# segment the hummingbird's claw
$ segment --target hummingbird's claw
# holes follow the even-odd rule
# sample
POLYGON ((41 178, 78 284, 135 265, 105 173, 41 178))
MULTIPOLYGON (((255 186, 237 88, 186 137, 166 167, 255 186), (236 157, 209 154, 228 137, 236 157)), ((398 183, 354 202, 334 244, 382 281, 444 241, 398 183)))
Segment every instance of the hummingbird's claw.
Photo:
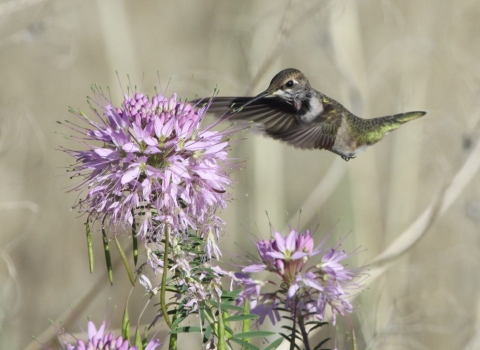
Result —
POLYGON ((349 160, 354 158, 357 156, 349 156, 351 157, 345 156, 341 156, 342 159, 348 162, 349 160))

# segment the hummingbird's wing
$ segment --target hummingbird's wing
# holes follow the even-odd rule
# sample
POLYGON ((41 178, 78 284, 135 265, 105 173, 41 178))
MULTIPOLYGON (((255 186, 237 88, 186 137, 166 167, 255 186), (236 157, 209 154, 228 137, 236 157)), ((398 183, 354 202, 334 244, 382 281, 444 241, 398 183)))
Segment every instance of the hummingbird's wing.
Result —
POLYGON ((336 116, 329 115, 329 111, 324 111, 317 119, 316 121, 306 124, 302 124, 290 130, 270 136, 276 139, 280 139, 296 147, 303 149, 324 149, 329 150, 334 146, 337 133, 342 121, 342 119, 336 116))
MULTIPOLYGON (((226 116, 226 119, 234 121, 240 120, 253 122, 254 129, 275 139, 279 139, 299 148, 306 149, 323 149, 330 150, 334 145, 337 132, 341 124, 341 118, 338 114, 336 108, 329 108, 329 105, 325 105, 323 111, 313 122, 307 123, 299 123, 297 117, 297 111, 294 107, 282 100, 273 97, 265 98, 261 98, 243 107, 242 106, 253 99, 251 97, 217 97, 211 102, 208 112, 213 113, 218 117, 226 116), (239 111, 234 109, 242 107, 239 111)), ((199 101, 191 101, 194 103, 199 101)))
MULTIPOLYGON (((244 121, 253 122, 253 130, 272 136, 279 133, 285 132, 300 125, 296 118, 296 111, 294 107, 283 101, 275 98, 261 98, 243 107, 244 104, 251 101, 253 97, 215 97, 211 103, 208 111, 218 117, 224 117, 231 121, 244 121)), ((194 103, 199 101, 191 101, 194 103)))

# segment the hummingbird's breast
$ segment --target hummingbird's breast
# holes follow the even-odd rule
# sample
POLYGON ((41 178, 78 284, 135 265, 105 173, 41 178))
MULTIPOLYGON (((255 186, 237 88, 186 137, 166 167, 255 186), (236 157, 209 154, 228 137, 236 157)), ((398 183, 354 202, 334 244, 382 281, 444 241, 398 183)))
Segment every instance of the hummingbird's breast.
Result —
POLYGON ((365 150, 368 146, 367 144, 359 144, 357 140, 353 135, 344 117, 341 124, 339 128, 336 136, 334 145, 331 150, 333 152, 340 155, 345 157, 350 158, 356 157, 356 155, 365 150))

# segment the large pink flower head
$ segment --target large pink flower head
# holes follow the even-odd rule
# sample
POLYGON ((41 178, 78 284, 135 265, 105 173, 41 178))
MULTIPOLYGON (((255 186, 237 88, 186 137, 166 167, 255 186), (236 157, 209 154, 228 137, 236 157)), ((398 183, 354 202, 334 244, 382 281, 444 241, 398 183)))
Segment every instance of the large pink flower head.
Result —
MULTIPOLYGON (((93 322, 89 321, 88 324, 88 341, 85 342, 77 338, 72 345, 67 339, 67 334, 63 333, 60 333, 62 345, 68 350, 137 350, 137 346, 130 346, 128 340, 124 340, 121 336, 115 337, 113 332, 107 333, 105 329, 106 326, 104 321, 97 330, 93 322)), ((144 350, 153 350, 162 345, 158 339, 154 339, 149 341, 144 350)))
MULTIPOLYGON (((297 230, 293 230, 285 237, 274 231, 274 237, 269 240, 261 240, 257 242, 257 249, 261 262, 251 264, 241 269, 245 273, 268 271, 278 276, 281 280, 280 284, 272 280, 268 280, 264 285, 279 285, 279 290, 272 292, 260 293, 260 284, 256 284, 256 293, 249 293, 245 291, 239 295, 239 304, 245 297, 249 299, 253 313, 264 313, 265 309, 257 309, 258 305, 270 300, 270 305, 284 304, 285 309, 292 310, 301 315, 307 317, 315 316, 320 320, 324 320, 326 307, 329 306, 332 313, 334 325, 336 314, 352 313, 353 308, 348 299, 351 295, 350 290, 360 288, 359 284, 354 281, 361 269, 348 269, 339 262, 350 256, 343 250, 338 249, 340 245, 334 248, 322 248, 323 241, 318 247, 314 248, 314 240, 309 231, 300 234, 297 230), (321 261, 315 265, 308 263, 316 256, 320 257, 321 261)), ((241 286, 249 286, 248 281, 254 281, 247 276, 242 279, 241 286)))
POLYGON ((292 230, 285 238, 278 232, 274 232, 274 237, 269 240, 261 240, 256 243, 258 252, 263 264, 253 264, 244 268, 242 272, 258 272, 263 270, 267 270, 278 274, 289 286, 295 279, 297 274, 303 271, 305 264, 311 256, 318 254, 318 250, 313 251, 313 246, 314 242, 308 231, 300 234, 296 230, 292 230))
POLYGON ((222 222, 215 214, 218 208, 225 208, 227 198, 226 189, 231 183, 228 174, 219 166, 227 159, 228 151, 227 135, 232 132, 215 132, 209 127, 200 130, 200 124, 206 111, 206 107, 196 110, 192 105, 180 101, 174 93, 170 99, 159 94, 152 97, 139 93, 125 95, 122 107, 115 107, 99 88, 94 85, 93 109, 99 121, 90 120, 83 112, 71 111, 89 125, 85 128, 75 126, 71 127, 83 135, 79 140, 89 148, 83 151, 67 150, 77 161, 73 168, 73 173, 85 179, 74 189, 88 191, 86 198, 78 203, 79 210, 88 214, 89 219, 96 219, 111 225, 116 229, 120 226, 129 227, 135 222, 139 225, 138 232, 144 241, 158 240, 166 227, 176 234, 191 227, 203 233, 222 222))

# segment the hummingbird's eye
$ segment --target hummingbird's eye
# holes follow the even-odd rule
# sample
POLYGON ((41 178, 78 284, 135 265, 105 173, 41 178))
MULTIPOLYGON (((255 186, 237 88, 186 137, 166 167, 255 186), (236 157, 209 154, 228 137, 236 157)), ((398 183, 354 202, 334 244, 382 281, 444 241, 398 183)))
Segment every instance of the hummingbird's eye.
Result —
POLYGON ((294 81, 292 80, 290 80, 284 85, 289 88, 293 87, 294 83, 294 81))

